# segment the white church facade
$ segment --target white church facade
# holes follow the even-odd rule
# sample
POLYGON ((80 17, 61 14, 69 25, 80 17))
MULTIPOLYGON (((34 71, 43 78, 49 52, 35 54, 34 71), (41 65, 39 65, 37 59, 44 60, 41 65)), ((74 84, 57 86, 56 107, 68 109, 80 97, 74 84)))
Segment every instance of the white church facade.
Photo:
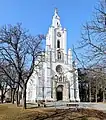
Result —
MULTIPOLYGON (((34 102, 38 100, 51 101, 60 101, 58 100, 65 101, 80 101, 79 95, 78 78, 78 74, 77 69, 72 59, 72 52, 69 48, 67 53, 67 31, 64 27, 63 29, 60 22, 60 18, 58 14, 57 9, 55 9, 55 11, 54 15, 52 19, 52 24, 49 28, 48 32, 46 36, 46 43, 44 57, 42 58, 43 60, 38 67, 36 67, 34 72, 29 81, 27 85, 27 101, 32 102, 34 102)), ((37 62, 36 60, 35 65, 37 62)))

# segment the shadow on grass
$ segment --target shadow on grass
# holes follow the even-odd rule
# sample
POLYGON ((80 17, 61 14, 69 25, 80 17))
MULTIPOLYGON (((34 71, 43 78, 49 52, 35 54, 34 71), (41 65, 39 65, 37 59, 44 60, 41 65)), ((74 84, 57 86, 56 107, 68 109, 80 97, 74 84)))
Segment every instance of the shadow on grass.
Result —
POLYGON ((69 111, 63 110, 62 111, 55 111, 53 114, 49 115, 48 114, 45 114, 45 116, 38 116, 32 120, 46 120, 46 119, 48 120, 51 119, 51 120, 78 120, 79 118, 80 120, 88 120, 86 119, 87 116, 86 115, 78 116, 78 117, 72 116, 72 113, 77 111, 71 111, 70 115, 67 115, 68 112, 70 112, 70 110, 69 111), (67 116, 66 115, 67 115, 67 116))

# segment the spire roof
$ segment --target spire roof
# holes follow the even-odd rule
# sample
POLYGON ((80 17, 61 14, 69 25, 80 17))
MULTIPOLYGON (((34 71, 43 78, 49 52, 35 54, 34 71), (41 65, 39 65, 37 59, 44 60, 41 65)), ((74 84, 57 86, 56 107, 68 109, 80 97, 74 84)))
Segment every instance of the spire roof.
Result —
POLYGON ((55 8, 55 15, 58 14, 58 10, 59 9, 55 8))
POLYGON ((58 9, 56 7, 54 13, 54 18, 59 19, 60 19, 59 15, 58 14, 58 9))
POLYGON ((52 22, 52 26, 53 26, 57 28, 57 27, 61 27, 60 20, 60 18, 58 14, 58 10, 59 9, 55 8, 53 17, 52 22))

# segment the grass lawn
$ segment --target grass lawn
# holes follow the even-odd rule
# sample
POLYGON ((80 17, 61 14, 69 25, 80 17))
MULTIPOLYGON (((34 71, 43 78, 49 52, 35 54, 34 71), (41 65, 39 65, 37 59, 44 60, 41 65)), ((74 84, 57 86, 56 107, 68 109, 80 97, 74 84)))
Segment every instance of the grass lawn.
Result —
POLYGON ((106 114, 103 113, 99 111, 93 110, 84 109, 80 109, 77 111, 73 111, 69 109, 65 110, 56 110, 54 109, 42 108, 28 109, 24 110, 20 107, 17 108, 15 105, 9 104, 0 104, 0 120, 106 120, 105 117, 106 119, 106 114))

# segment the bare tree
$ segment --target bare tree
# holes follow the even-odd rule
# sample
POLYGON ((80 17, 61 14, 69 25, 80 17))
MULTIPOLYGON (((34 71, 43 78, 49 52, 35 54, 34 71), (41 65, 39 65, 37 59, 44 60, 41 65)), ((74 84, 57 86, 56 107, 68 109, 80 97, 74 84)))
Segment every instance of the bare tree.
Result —
POLYGON ((78 42, 80 42, 80 44, 79 48, 81 48, 85 51, 84 52, 82 55, 81 53, 81 57, 86 60, 87 65, 92 65, 92 66, 96 64, 101 64, 106 63, 106 2, 105 0, 101 0, 99 5, 96 9, 93 20, 89 21, 91 22, 86 22, 86 23, 84 26, 83 24, 82 40, 78 42))
MULTIPOLYGON (((26 29, 23 29, 21 24, 16 24, 18 25, 12 26, 13 25, 4 26, 0 28, 0 59, 2 63, 6 63, 5 62, 9 65, 12 65, 14 68, 16 72, 17 76, 17 82, 16 80, 18 86, 17 87, 18 90, 17 91, 19 90, 19 85, 22 89, 23 99, 23 107, 26 108, 26 91, 27 83, 31 76, 34 70, 34 67, 38 66, 39 62, 42 62, 39 60, 38 64, 35 64, 35 60, 37 60, 37 57, 40 56, 43 50, 42 47, 42 39, 44 39, 44 35, 34 36, 28 34, 28 31, 24 30, 26 29)), ((11 77, 8 71, 4 68, 2 68, 4 72, 9 76, 7 77, 11 77)))
POLYGON ((80 69, 79 72, 79 79, 80 95, 81 101, 90 101, 88 102, 96 101, 94 102, 103 101, 104 103, 105 99, 105 96, 106 92, 105 88, 106 84, 106 70, 98 66, 93 66, 92 68, 80 69))
MULTIPOLYGON (((7 85, 9 88, 10 90, 11 88, 11 101, 14 105, 14 99, 15 93, 17 89, 16 89, 18 85, 19 87, 20 83, 18 83, 16 70, 15 70, 13 65, 9 63, 8 63, 5 61, 1 62, 0 63, 0 73, 3 77, 4 78, 5 76, 6 80, 5 78, 4 81, 7 85)), ((16 100, 17 102, 17 106, 18 104, 18 100, 16 100)))
MULTIPOLYGON (((91 80, 91 86, 89 82, 89 84, 91 88, 91 90, 89 89, 90 90, 89 93, 92 92, 94 86, 96 87, 95 92, 96 102, 97 100, 98 89, 99 91, 100 89, 97 84, 99 83, 99 85, 100 85, 104 96, 105 87, 104 84, 106 80, 105 81, 105 77, 106 71, 102 72, 100 71, 96 71, 95 68, 96 67, 98 68, 99 65, 99 68, 104 69, 106 68, 106 0, 100 0, 99 4, 96 6, 93 18, 91 21, 87 22, 86 23, 83 27, 82 34, 81 33, 82 38, 79 42, 79 48, 78 46, 76 50, 75 47, 73 50, 77 59, 82 67, 85 68, 90 71, 90 75, 88 75, 88 80, 91 80), (79 54, 75 52, 78 50, 80 51, 79 49, 83 49, 81 51, 79 54), (94 77, 95 75, 95 79, 94 77)), ((89 95, 91 96, 90 93, 89 95)), ((104 100, 104 97, 103 98, 104 100)))
POLYGON ((0 95, 1 99, 1 103, 3 103, 5 96, 5 95, 8 90, 7 86, 8 86, 6 82, 5 81, 6 78, 2 75, 0 75, 0 87, 1 97, 0 95))

